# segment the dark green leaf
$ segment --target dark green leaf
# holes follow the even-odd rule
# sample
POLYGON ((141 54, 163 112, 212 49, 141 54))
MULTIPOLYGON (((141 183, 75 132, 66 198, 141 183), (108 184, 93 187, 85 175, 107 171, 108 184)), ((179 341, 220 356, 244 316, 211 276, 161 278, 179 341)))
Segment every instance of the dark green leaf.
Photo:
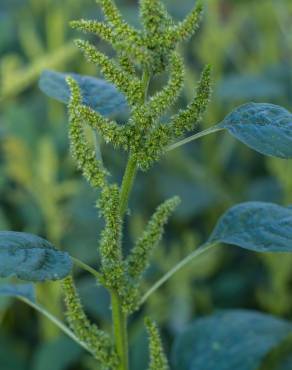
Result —
POLYGON ((239 107, 229 114, 219 125, 219 127, 227 129, 229 133, 253 149, 263 154, 287 159, 288 158, 292 158, 292 114, 284 108, 276 105, 264 103, 248 103, 239 107))
POLYGON ((88 76, 85 76, 74 73, 62 73, 49 70, 45 70, 40 77, 39 84, 40 89, 48 96, 66 104, 69 102, 70 96, 70 92, 66 81, 66 77, 71 76, 77 81, 80 87, 83 98, 83 103, 103 115, 107 115, 123 113, 127 112, 127 104, 124 96, 117 90, 115 86, 103 80, 88 76))
POLYGON ((4 285, 0 285, 0 296, 17 297, 23 297, 33 302, 35 302, 35 292, 34 285, 32 284, 2 284, 4 285))
POLYGON ((18 232, 6 231, 0 231, 0 277, 16 276, 21 279, 31 281, 41 281, 62 279, 70 273, 72 266, 72 262, 68 254, 56 249, 47 241, 37 236, 31 234, 18 232))
POLYGON ((258 312, 245 310, 230 310, 197 320, 186 329, 178 338, 175 343, 173 351, 174 370, 257 370, 263 359, 272 349, 276 347, 288 336, 292 329, 292 325, 286 321, 278 319, 270 315, 264 314, 258 312))
POLYGON ((208 241, 209 243, 220 242, 228 244, 236 245, 243 248, 260 252, 292 252, 292 207, 283 207, 272 203, 258 202, 246 202, 235 206, 228 210, 219 220, 215 228, 208 241))

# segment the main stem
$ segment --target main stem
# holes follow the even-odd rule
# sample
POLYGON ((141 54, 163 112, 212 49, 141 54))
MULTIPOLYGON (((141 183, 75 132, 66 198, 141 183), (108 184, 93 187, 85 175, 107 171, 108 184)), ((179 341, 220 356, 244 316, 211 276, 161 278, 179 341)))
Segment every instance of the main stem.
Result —
MULTIPOLYGON (((120 298, 116 292, 111 292, 112 319, 113 325, 113 329, 117 354, 120 360, 118 370, 129 370, 128 357, 128 343, 127 320, 127 315, 123 312, 120 298)), ((124 175, 121 187, 120 200, 120 209, 121 217, 123 218, 127 210, 129 197, 132 189, 137 170, 137 165, 134 159, 130 154, 124 175)), ((144 90, 144 94, 143 101, 140 101, 142 105, 147 98, 148 87, 150 79, 150 75, 148 71, 144 71, 142 79, 144 90)))
POLYGON ((117 293, 113 292, 111 294, 112 317, 114 337, 115 339, 115 345, 118 357, 119 357, 119 364, 118 370, 128 370, 128 346, 127 323, 127 318, 122 309, 120 299, 117 293))
MULTIPOLYGON (((128 370, 128 345, 127 322, 127 318, 125 314, 122 309, 120 298, 116 292, 111 292, 112 319, 113 325, 113 329, 115 340, 116 351, 120 361, 118 370, 128 370)), ((120 211, 122 218, 127 210, 129 196, 131 191, 137 170, 136 162, 130 157, 129 158, 122 182, 120 198, 120 211)))

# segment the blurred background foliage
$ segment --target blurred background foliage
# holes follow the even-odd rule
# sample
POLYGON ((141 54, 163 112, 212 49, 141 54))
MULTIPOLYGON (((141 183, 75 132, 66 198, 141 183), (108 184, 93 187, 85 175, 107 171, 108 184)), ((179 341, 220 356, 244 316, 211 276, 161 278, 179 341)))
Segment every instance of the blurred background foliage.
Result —
MULTIPOLYGON (((71 42, 77 34, 68 27, 68 20, 79 18, 100 18, 101 14, 93 0, 1 0, 0 11, 0 229, 26 231, 41 235, 92 266, 98 266, 97 241, 101 225, 95 207, 96 195, 77 172, 68 152, 66 107, 49 99, 40 92, 37 83, 40 73, 47 68, 93 75, 98 75, 96 68, 85 62, 71 42)), ((248 200, 274 201, 285 205, 292 204, 292 162, 283 160, 266 158, 235 141, 231 136, 220 133, 171 152, 157 165, 148 172, 139 174, 131 201, 131 217, 127 220, 125 244, 128 248, 139 234, 154 208, 167 197, 178 193, 183 202, 168 226, 164 241, 159 249, 147 274, 145 290, 158 278, 205 239, 215 222, 225 209, 236 203, 248 200)), ((201 29, 193 40, 182 47, 187 66, 187 74, 185 90, 176 107, 184 106, 193 94, 193 89, 204 64, 211 63, 214 69, 214 89, 213 98, 200 128, 205 128, 220 121, 233 107, 248 101, 277 103, 292 111, 292 2, 288 0, 206 0, 206 10, 201 29)), ((142 314, 148 313, 160 323, 166 346, 170 347, 175 335, 196 316, 210 313, 219 308, 252 308, 287 318, 292 318, 292 256, 284 254, 255 254, 236 248, 221 247, 192 264, 179 273, 149 299, 142 314)), ((24 305, 7 298, 0 298, 0 368, 4 370, 56 370, 93 369, 94 365, 85 353, 44 319, 24 305)), ((76 271, 77 282, 86 309, 90 316, 102 326, 110 327, 109 296, 86 274, 76 271)), ((130 325, 131 363, 134 370, 144 370, 147 365, 146 339, 141 311, 135 315, 130 325)), ((38 288, 38 299, 50 310, 62 319, 62 305, 58 283, 50 284, 46 283, 38 288)), ((106 161, 119 181, 125 164, 124 155, 103 145, 102 150, 106 161)), ((183 17, 193 5, 193 0, 165 0, 172 14, 178 19, 183 17)), ((137 1, 119 0, 119 4, 124 15, 133 24, 137 24, 137 1)), ((108 45, 95 40, 106 53, 113 54, 108 45)), ((163 76, 155 81, 157 89, 164 80, 163 76)))

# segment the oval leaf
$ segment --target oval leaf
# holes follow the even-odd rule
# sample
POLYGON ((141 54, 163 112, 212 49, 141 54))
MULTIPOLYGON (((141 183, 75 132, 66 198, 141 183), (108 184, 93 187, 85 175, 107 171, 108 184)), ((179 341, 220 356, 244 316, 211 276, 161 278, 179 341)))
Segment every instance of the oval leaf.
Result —
POLYGON ((283 158, 285 159, 292 158, 292 115, 288 110, 276 105, 264 103, 248 103, 239 107, 229 114, 218 126, 219 128, 223 128, 228 130, 230 134, 253 149, 263 154, 283 158))
POLYGON ((69 76, 73 77, 79 84, 83 98, 83 103, 103 115, 109 115, 123 113, 127 112, 127 103, 125 97, 117 90, 115 86, 103 80, 88 76, 85 76, 74 73, 62 73, 49 70, 45 70, 40 77, 39 84, 40 89, 48 96, 66 104, 69 103, 70 96, 70 92, 67 84, 66 79, 69 76))
POLYGON ((56 249, 47 241, 37 236, 26 233, 6 231, 0 231, 0 277, 16 276, 20 279, 31 281, 35 281, 58 280, 63 278, 70 273, 72 266, 72 261, 67 253, 56 249))
POLYGON ((231 310, 218 313, 209 317, 204 318, 197 320, 186 329, 178 338, 175 343, 173 350, 173 361, 175 370, 257 370, 262 361, 267 354, 281 343, 291 332, 292 326, 289 322, 278 319, 270 315, 264 314, 258 312, 245 310, 231 310))
POLYGON ((221 242, 238 246, 247 249, 259 252, 292 252, 292 207, 283 207, 272 203, 258 202, 246 202, 235 206, 228 210, 219 220, 207 243, 221 242))
POLYGON ((29 300, 30 301, 35 302, 36 300, 35 293, 35 289, 33 284, 2 284, 4 285, 0 285, 0 296, 17 297, 23 297, 29 300))

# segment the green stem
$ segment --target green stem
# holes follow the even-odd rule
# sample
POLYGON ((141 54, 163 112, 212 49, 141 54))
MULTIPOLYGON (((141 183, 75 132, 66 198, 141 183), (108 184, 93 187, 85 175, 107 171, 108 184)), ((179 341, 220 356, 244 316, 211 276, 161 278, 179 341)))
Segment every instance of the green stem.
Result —
POLYGON ((121 305, 120 299, 116 293, 112 291, 111 296, 112 314, 113 328, 115 339, 115 344, 117 353, 120 360, 118 370, 128 370, 128 349, 127 326, 127 316, 123 313, 121 305))
POLYGON ((77 266, 82 269, 90 273, 91 274, 99 281, 101 280, 101 274, 93 268, 88 265, 80 260, 76 258, 72 257, 71 257, 76 266, 77 266))
POLYGON ((129 197, 133 185, 137 170, 137 166, 136 163, 130 155, 127 165, 123 179, 121 188, 120 205, 120 211, 122 216, 123 218, 123 216, 127 210, 129 197))
POLYGON ((209 134, 217 132, 223 130, 223 128, 222 127, 214 126, 205 130, 186 138, 167 147, 166 150, 166 151, 170 151, 175 149, 188 143, 192 141, 196 140, 209 134))
POLYGON ((23 297, 19 296, 17 296, 18 299, 25 303, 39 312, 43 315, 49 320, 53 323, 70 338, 77 343, 87 351, 92 354, 92 353, 85 343, 79 340, 73 332, 57 318, 41 306, 23 297))
MULTIPOLYGON (((129 370, 128 359, 128 344, 127 321, 127 316, 124 314, 119 296, 116 292, 111 292, 112 318, 114 335, 115 339, 115 344, 117 353, 120 360, 118 370, 129 370)), ((120 212, 122 219, 127 211, 129 197, 131 192, 137 171, 137 165, 135 161, 130 154, 124 175, 121 187, 120 198, 120 212)), ((148 88, 151 76, 149 72, 145 71, 143 74, 142 81, 144 92, 143 101, 141 101, 141 105, 145 102, 147 98, 148 88)))
POLYGON ((149 297, 151 295, 167 281, 177 272, 189 263, 194 259, 202 254, 216 245, 216 243, 212 243, 210 244, 205 244, 198 248, 193 252, 187 256, 177 264, 170 270, 160 279, 145 293, 140 302, 141 306, 149 297))
MULTIPOLYGON (((128 370, 128 349, 127 326, 127 318, 122 309, 120 299, 116 292, 111 292, 112 318, 116 349, 118 356, 120 360, 119 366, 119 370, 128 370)), ((129 196, 131 191, 137 170, 137 167, 135 162, 130 156, 127 165, 123 179, 121 188, 120 203, 120 211, 122 218, 127 210, 129 196)))
MULTIPOLYGON (((116 292, 111 292, 112 318, 116 349, 120 361, 118 370, 128 370, 128 349, 127 326, 127 316, 123 313, 120 298, 116 292)), ((120 211, 122 218, 127 210, 129 196, 131 191, 137 170, 137 166, 133 158, 129 157, 127 165, 123 179, 121 188, 120 203, 120 211)))

